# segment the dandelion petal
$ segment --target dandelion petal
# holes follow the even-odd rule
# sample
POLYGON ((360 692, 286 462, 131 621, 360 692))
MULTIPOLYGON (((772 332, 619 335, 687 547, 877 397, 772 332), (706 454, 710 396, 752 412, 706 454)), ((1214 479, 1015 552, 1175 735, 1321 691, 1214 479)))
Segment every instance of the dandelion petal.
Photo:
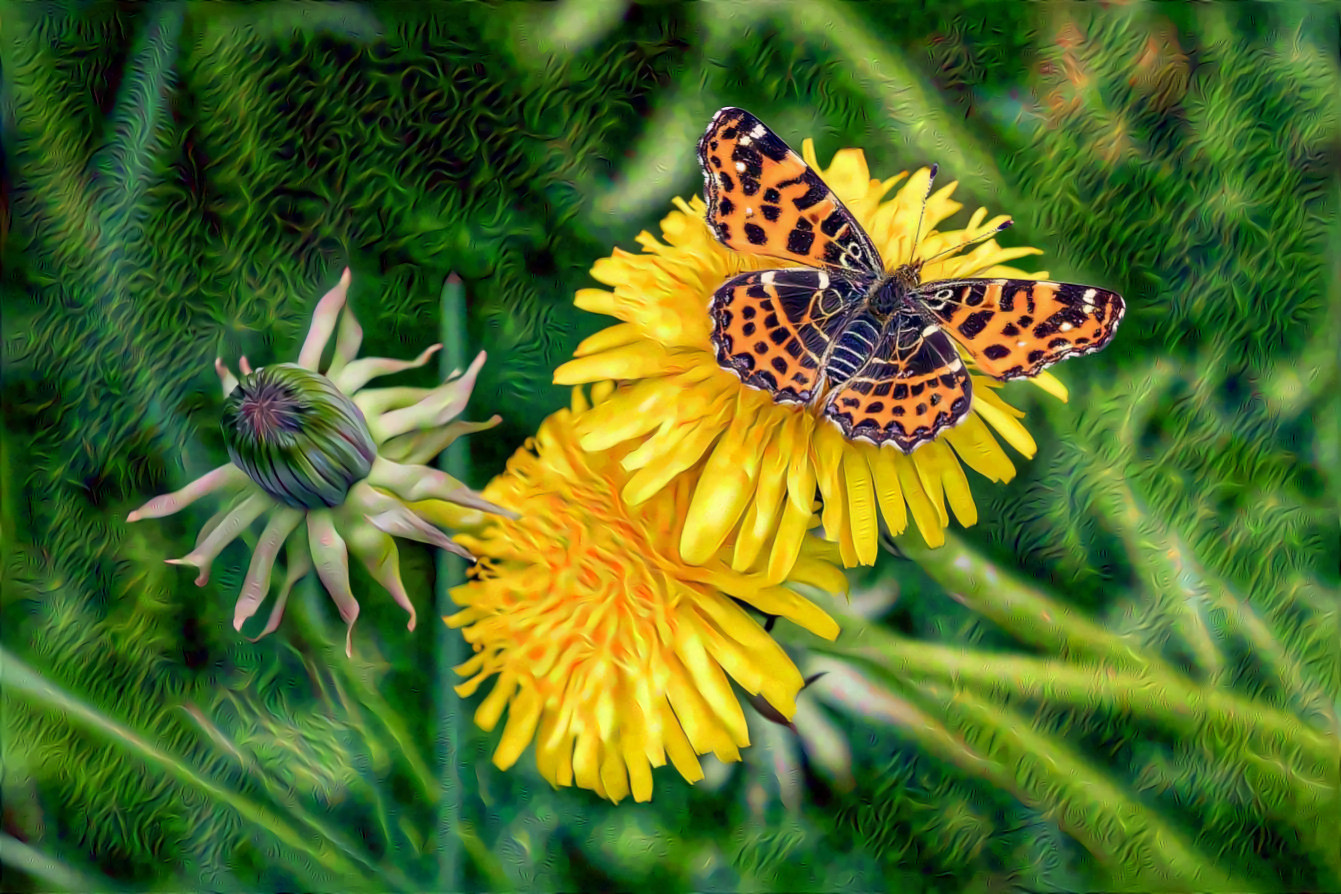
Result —
POLYGON ((907 506, 899 482, 899 476, 893 449, 882 449, 866 453, 881 515, 891 535, 901 534, 907 525, 907 506))
POLYGON ((277 595, 265 628, 255 637, 248 637, 249 641, 254 643, 277 630, 282 618, 288 597, 294 585, 313 569, 304 526, 300 527, 288 541, 286 549, 286 562, 287 566, 285 580, 277 595))
POLYGON ((752 441, 754 428, 753 417, 742 412, 738 406, 738 413, 710 456, 698 483, 685 518, 680 551, 689 564, 702 564, 720 549, 727 535, 741 517, 749 500, 754 496, 759 472, 759 455, 752 441))
POLYGON ((359 613, 359 605, 351 591, 348 567, 348 555, 345 542, 336 529, 333 514, 328 510, 310 511, 307 516, 309 543, 314 565, 318 575, 347 625, 346 656, 352 658, 352 629, 359 613))
POLYGON ((346 301, 347 290, 351 281, 350 270, 345 268, 338 283, 320 299, 314 312, 311 326, 299 354, 298 365, 309 370, 316 371, 323 352, 335 327, 337 318, 346 301))
POLYGON ((434 343, 413 360, 407 361, 375 357, 363 358, 350 362, 336 375, 330 378, 345 394, 353 394, 374 378, 414 368, 422 367, 443 345, 434 343))
POLYGON ((247 498, 225 517, 211 533, 187 555, 179 559, 168 559, 168 564, 193 566, 201 571, 194 583, 201 587, 208 581, 210 565, 220 552, 268 508, 274 506, 274 502, 259 491, 247 498))
POLYGON ((858 562, 863 565, 873 565, 878 554, 879 522, 877 516, 873 482, 865 454, 865 445, 851 445, 843 458, 844 488, 848 505, 847 520, 858 562))
POLYGON ((156 497, 128 515, 127 521, 133 523, 143 519, 165 517, 173 514, 204 496, 220 489, 245 483, 248 479, 244 473, 230 463, 216 468, 173 493, 156 497))
POLYGON ((378 529, 360 525, 354 526, 347 541, 348 548, 365 566, 373 578, 391 593, 394 599, 409 615, 407 630, 414 630, 417 622, 417 613, 406 591, 400 576, 397 547, 393 538, 378 529))
POLYGON ((495 752, 493 762, 500 769, 506 770, 514 764, 534 736, 543 705, 541 698, 534 689, 529 687, 522 690, 512 702, 509 708, 509 716, 499 743, 495 752))
POLYGON ((235 607, 234 628, 240 630, 244 622, 253 615, 268 592, 273 564, 284 542, 302 520, 302 512, 295 509, 285 508, 276 511, 264 529, 253 553, 240 595, 235 607))

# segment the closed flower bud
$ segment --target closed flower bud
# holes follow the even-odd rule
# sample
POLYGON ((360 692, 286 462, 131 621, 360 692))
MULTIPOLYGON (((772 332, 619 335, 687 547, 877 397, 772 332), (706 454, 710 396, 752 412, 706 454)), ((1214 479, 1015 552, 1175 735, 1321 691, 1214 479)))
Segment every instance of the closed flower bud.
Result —
POLYGON ((329 378, 289 362, 264 367, 243 378, 225 401, 221 424, 230 460, 275 501, 299 510, 341 506, 353 485, 369 476, 377 450, 362 412, 329 378))
POLYGON ((156 497, 128 515, 129 522, 172 515, 207 494, 222 496, 225 507, 206 525, 189 554, 167 562, 198 568, 197 585, 205 585, 212 562, 247 528, 265 518, 234 611, 234 627, 240 631, 270 593, 276 561, 283 550, 286 568, 261 637, 278 628, 290 590, 304 576, 314 570, 349 628, 345 652, 352 654, 352 627, 360 611, 349 576, 349 557, 355 556, 408 614, 408 629, 415 629, 416 611, 400 575, 395 536, 411 539, 471 558, 467 550, 435 527, 435 522, 453 527, 479 525, 490 512, 512 515, 444 473, 425 465, 459 437, 497 425, 499 418, 472 423, 456 418, 466 405, 485 356, 482 352, 464 373, 455 374, 434 388, 366 388, 374 378, 424 366, 441 345, 434 345, 412 360, 356 356, 364 333, 345 301, 351 278, 347 269, 337 285, 319 301, 297 363, 278 363, 253 371, 245 357, 240 358, 241 381, 218 359, 215 365, 225 400, 221 425, 231 463, 219 466, 175 492, 156 497), (331 360, 321 368, 323 352, 334 334, 336 341, 331 360))

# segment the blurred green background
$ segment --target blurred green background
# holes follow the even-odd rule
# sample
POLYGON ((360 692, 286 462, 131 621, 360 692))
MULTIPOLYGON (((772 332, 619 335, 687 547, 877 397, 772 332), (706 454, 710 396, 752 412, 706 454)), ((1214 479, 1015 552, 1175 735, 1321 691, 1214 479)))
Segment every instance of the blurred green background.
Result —
MULTIPOLYGON (((1341 891, 1341 521, 1341 238, 1337 162, 1341 160, 1341 16, 1335 3, 699 3, 570 3, 2 3, 3 77, 3 598, 0 602, 3 890, 1341 891), (410 357, 445 332, 490 355, 467 416, 504 415, 502 427, 469 439, 469 482, 479 487, 566 396, 549 378, 582 337, 610 323, 571 307, 591 265, 702 187, 693 145, 714 111, 745 106, 795 146, 813 135, 822 162, 846 145, 864 149, 875 177, 937 162, 963 202, 1015 216, 1006 243, 1043 247, 1040 269, 1123 292, 1129 313, 1108 350, 1057 369, 1073 395, 1065 406, 1010 384, 1040 448, 1009 487, 972 480, 983 521, 934 552, 905 536, 877 567, 852 573, 854 601, 834 605, 846 635, 826 648, 778 625, 803 670, 829 673, 804 694, 796 734, 756 717, 742 765, 714 765, 696 787, 660 769, 652 803, 610 805, 581 790, 554 791, 535 774, 531 752, 504 774, 450 686, 462 645, 439 621, 450 581, 427 549, 404 543, 401 564, 423 622, 408 634, 399 610, 356 568, 363 609, 350 662, 334 607, 310 580, 274 636, 251 645, 229 623, 250 547, 231 546, 204 589, 162 559, 186 553, 212 505, 129 527, 126 512, 223 461, 214 357, 263 363, 295 356, 317 299, 349 264, 367 355, 410 357), (464 279, 467 310, 442 317, 441 285, 452 271, 464 279)), ((430 385, 432 369, 400 377, 430 385)))

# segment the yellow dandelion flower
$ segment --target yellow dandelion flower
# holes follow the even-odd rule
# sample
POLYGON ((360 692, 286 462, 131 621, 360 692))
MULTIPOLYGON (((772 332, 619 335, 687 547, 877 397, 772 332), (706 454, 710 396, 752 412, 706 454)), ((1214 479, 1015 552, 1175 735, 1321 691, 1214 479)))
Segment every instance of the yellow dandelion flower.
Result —
MULTIPOLYGON (((587 338, 555 375, 555 383, 573 385, 612 379, 626 383, 611 399, 584 417, 577 429, 583 446, 592 451, 637 441, 622 463, 632 473, 621 494, 627 505, 640 505, 701 461, 704 470, 693 488, 680 546, 686 561, 697 563, 732 543, 731 565, 738 570, 765 570, 774 581, 783 578, 801 549, 819 491, 826 535, 837 540, 844 565, 871 564, 877 555, 880 518, 893 534, 905 530, 910 515, 929 545, 941 545, 951 512, 964 527, 975 523, 978 515, 963 466, 996 483, 1011 480, 1016 470, 993 433, 1028 459, 1037 449, 1017 410, 999 396, 1000 381, 974 374, 972 409, 962 423, 910 453, 848 439, 811 406, 779 403, 718 365, 710 338, 709 300, 726 279, 743 272, 778 267, 778 261, 734 252, 719 244, 707 224, 702 199, 681 200, 662 222, 662 240, 640 233, 641 255, 617 249, 594 265, 591 275, 610 289, 582 289, 576 295, 577 307, 625 321, 587 338)), ((927 196, 931 171, 919 169, 889 198, 885 197, 905 174, 884 181, 872 179, 860 149, 840 150, 826 170, 819 167, 811 140, 804 141, 801 153, 863 226, 887 264, 912 259, 919 214, 926 199, 918 257, 928 258, 999 228, 1008 218, 977 210, 962 229, 935 229, 963 207, 951 198, 954 182, 927 196)), ((1046 279, 1047 272, 1027 273, 1007 263, 1040 250, 1001 247, 992 238, 965 252, 948 254, 924 265, 922 281, 963 277, 1046 279)), ((1067 390, 1046 371, 1029 381, 1064 401, 1067 390)))
MULTIPOLYGON (((474 716, 480 728, 492 731, 507 706, 508 718, 492 761, 502 770, 512 766, 533 739, 539 773, 554 786, 578 785, 616 802, 631 793, 638 802, 652 797, 652 769, 668 762, 691 784, 704 776, 697 755, 712 753, 724 761, 735 761, 749 741, 746 719, 730 681, 790 719, 805 681, 789 657, 742 605, 791 621, 826 639, 835 639, 839 628, 828 615, 793 589, 729 567, 731 544, 697 564, 679 556, 680 528, 693 491, 688 477, 631 506, 619 496, 628 483, 625 448, 591 453, 579 448, 575 429, 591 408, 577 389, 570 409, 551 415, 481 494, 484 499, 516 511, 517 518, 493 519, 477 533, 457 537, 479 560, 468 581, 450 592, 462 611, 444 620, 461 629, 476 654, 456 671, 469 679, 456 690, 467 698, 489 677, 498 677, 474 716)), ((786 583, 811 585, 834 593, 847 587, 831 545, 811 536, 798 545, 799 558, 786 583)), ((611 396, 607 382, 592 389, 597 409, 611 396)))

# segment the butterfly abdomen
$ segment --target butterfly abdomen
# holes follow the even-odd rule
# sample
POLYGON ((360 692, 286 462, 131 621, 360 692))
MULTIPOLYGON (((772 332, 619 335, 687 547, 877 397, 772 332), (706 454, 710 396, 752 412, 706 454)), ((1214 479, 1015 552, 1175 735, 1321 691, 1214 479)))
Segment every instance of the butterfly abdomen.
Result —
POLYGON ((832 383, 843 383, 852 378, 865 364, 872 354, 880 336, 880 328, 869 314, 862 314, 848 324, 834 342, 825 364, 825 375, 832 383))

